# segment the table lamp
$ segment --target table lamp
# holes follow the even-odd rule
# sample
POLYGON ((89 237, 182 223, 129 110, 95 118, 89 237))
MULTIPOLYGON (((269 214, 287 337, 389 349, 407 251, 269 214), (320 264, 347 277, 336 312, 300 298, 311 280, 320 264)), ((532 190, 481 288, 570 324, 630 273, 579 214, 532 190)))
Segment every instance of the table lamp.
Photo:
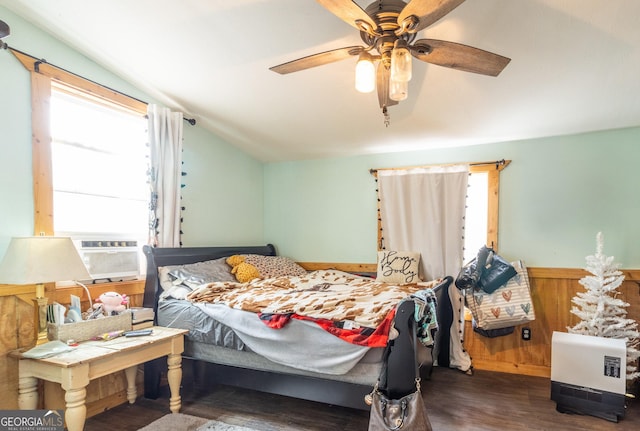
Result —
POLYGON ((36 345, 47 342, 47 328, 46 309, 48 300, 45 296, 44 283, 74 280, 86 280, 91 278, 71 239, 67 237, 38 236, 32 237, 13 238, 0 265, 0 283, 5 284, 23 285, 36 284, 36 296, 34 300, 34 321, 36 345))

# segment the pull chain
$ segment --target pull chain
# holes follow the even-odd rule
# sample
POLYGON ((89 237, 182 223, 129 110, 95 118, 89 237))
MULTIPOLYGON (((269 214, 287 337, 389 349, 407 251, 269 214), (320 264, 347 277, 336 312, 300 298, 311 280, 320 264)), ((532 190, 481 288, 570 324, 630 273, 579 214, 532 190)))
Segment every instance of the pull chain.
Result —
POLYGON ((390 117, 388 113, 387 108, 388 107, 384 106, 383 105, 382 112, 384 116, 384 121, 385 127, 389 127, 390 123, 390 117))

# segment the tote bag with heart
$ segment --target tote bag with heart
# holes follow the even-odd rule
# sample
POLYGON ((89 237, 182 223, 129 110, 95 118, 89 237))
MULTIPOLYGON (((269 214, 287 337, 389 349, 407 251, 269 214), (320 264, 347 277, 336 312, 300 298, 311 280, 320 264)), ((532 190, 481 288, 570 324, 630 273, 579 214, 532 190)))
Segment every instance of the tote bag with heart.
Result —
POLYGON ((465 289, 465 301, 472 314, 478 328, 487 330, 504 328, 523 324, 535 320, 535 314, 532 301, 528 274, 525 266, 522 261, 516 261, 512 263, 518 274, 513 277, 506 283, 491 293, 487 293, 480 289, 465 289))

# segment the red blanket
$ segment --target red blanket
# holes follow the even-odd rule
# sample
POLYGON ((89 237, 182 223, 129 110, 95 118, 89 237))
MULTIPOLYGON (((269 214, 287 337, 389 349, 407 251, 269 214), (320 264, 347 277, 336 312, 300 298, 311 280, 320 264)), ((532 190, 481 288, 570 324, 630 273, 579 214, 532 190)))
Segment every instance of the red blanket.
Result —
POLYGON ((372 347, 385 347, 388 341, 389 334, 395 315, 395 308, 387 314, 387 316, 377 328, 360 327, 354 328, 344 322, 338 322, 326 319, 322 319, 314 318, 293 313, 291 314, 270 314, 262 313, 258 314, 259 318, 270 327, 276 329, 282 328, 292 318, 314 322, 328 332, 350 343, 363 346, 372 347))

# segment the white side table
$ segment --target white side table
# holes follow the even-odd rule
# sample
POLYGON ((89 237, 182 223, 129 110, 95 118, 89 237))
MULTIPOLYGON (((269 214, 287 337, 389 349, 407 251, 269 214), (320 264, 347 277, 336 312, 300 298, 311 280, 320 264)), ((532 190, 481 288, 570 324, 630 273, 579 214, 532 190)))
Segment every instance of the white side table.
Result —
POLYGON ((181 399, 179 391, 182 375, 181 363, 184 346, 184 335, 188 330, 159 327, 152 327, 153 333, 147 336, 133 337, 121 337, 107 341, 88 341, 80 343, 74 350, 43 359, 32 359, 16 355, 19 359, 19 389, 18 400, 19 408, 25 410, 37 409, 38 402, 38 393, 37 389, 38 379, 59 383, 65 391, 65 422, 69 431, 83 431, 86 415, 86 387, 90 381, 121 370, 125 371, 127 382, 127 399, 133 404, 137 396, 135 380, 138 365, 160 357, 167 356, 168 366, 167 377, 170 389, 170 410, 174 413, 179 412, 181 405, 181 399))

